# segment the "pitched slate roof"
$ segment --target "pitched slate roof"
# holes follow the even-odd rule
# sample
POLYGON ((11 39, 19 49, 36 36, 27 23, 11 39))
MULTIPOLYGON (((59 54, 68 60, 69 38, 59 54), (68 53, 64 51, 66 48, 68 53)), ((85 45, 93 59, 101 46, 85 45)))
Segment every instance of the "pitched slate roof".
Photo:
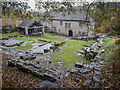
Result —
POLYGON ((36 22, 32 20, 23 20, 23 22, 21 23, 19 27, 21 28, 25 28, 30 26, 34 23, 36 22))
MULTIPOLYGON (((66 20, 77 21, 81 20, 85 21, 86 17, 86 13, 84 12, 76 11, 76 13, 66 14, 68 13, 60 12, 62 13, 53 12, 52 11, 51 16, 55 16, 53 18, 53 20, 66 20)), ((90 20, 86 20, 89 21, 92 19, 90 17, 90 20)))

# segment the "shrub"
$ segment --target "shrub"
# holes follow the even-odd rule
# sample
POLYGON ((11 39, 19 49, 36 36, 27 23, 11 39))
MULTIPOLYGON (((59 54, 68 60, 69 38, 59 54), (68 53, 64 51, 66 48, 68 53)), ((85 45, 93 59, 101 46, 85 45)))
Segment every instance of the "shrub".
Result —
POLYGON ((17 32, 18 30, 18 28, 16 27, 13 29, 11 29, 11 32, 17 32))
POLYGON ((8 29, 4 29, 3 28, 2 33, 8 33, 17 32, 18 30, 18 28, 16 26, 15 28, 8 29))

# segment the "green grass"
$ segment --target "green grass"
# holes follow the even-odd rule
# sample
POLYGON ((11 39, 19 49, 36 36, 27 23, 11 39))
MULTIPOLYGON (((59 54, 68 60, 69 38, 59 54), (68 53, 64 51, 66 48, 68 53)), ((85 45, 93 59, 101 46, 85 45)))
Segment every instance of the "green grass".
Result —
POLYGON ((24 46, 20 45, 22 46, 18 46, 14 49, 24 50, 27 50, 32 48, 31 42, 30 44, 25 45, 27 46, 24 46))
POLYGON ((80 62, 80 61, 84 62, 89 63, 90 61, 84 59, 79 57, 80 56, 76 56, 75 52, 77 52, 77 50, 82 50, 82 48, 83 46, 81 45, 86 44, 91 44, 94 42, 92 41, 87 42, 85 41, 81 41, 73 40, 69 40, 65 42, 66 43, 61 46, 61 47, 64 49, 60 50, 60 52, 53 54, 49 55, 51 56, 51 61, 55 62, 53 63, 60 61, 64 61, 64 64, 71 67, 74 67, 74 65, 76 62, 80 62))
POLYGON ((62 36, 60 34, 54 33, 45 33, 45 36, 55 36, 53 35, 58 36, 62 36))
POLYGON ((51 36, 55 34, 52 33, 45 33, 46 36, 51 36))
POLYGON ((18 32, 12 32, 14 33, 10 33, 0 34, 0 38, 5 38, 11 35, 13 36, 16 35, 22 35, 18 32))
POLYGON ((57 38, 51 37, 28 37, 24 36, 24 37, 17 38, 14 40, 27 41, 34 41, 39 39, 51 41, 55 42, 56 41, 62 41, 66 39, 57 38))
POLYGON ((55 42, 56 41, 61 41, 66 40, 61 38, 48 37, 41 37, 41 39, 42 39, 55 42))
POLYGON ((38 40, 38 39, 30 37, 28 37, 24 36, 24 37, 17 38, 14 40, 26 41, 33 41, 38 40))

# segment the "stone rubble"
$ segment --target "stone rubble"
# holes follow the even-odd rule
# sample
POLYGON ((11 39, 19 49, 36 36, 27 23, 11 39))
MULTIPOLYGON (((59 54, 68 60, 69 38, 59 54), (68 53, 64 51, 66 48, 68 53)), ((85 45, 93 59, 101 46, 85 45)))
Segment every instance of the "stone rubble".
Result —
POLYGON ((8 39, 10 40, 5 40, 2 42, 2 46, 3 45, 7 47, 19 46, 24 42, 22 41, 15 40, 11 39, 8 39))

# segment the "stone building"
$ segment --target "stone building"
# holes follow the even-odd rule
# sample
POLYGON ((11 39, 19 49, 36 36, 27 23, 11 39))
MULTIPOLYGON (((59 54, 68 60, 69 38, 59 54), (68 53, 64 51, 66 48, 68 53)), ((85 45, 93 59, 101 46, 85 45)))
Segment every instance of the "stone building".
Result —
POLYGON ((67 14, 65 13, 59 13, 55 12, 51 13, 51 17, 52 15, 53 17, 49 24, 50 32, 52 32, 60 34, 69 36, 84 35, 89 35, 93 33, 94 25, 95 24, 93 20, 88 16, 88 18, 86 21, 86 13, 84 12, 76 11, 76 13, 67 14))
POLYGON ((37 22, 32 20, 22 20, 24 21, 20 24, 19 29, 20 32, 26 35, 40 35, 44 34, 44 26, 37 22))

